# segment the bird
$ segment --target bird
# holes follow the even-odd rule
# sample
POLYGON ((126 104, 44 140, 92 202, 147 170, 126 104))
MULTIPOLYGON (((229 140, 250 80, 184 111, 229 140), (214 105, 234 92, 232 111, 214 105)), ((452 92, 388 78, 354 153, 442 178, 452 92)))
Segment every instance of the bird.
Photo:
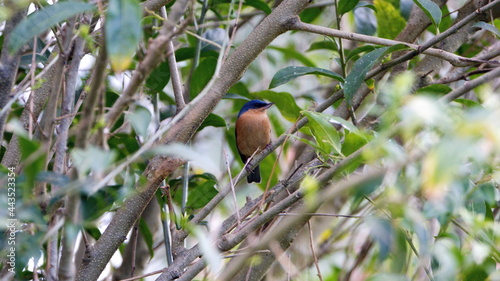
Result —
MULTIPOLYGON (((269 119, 265 111, 274 104, 258 100, 250 100, 240 109, 235 126, 235 133, 237 150, 244 165, 251 156, 265 149, 266 146, 270 143, 271 127, 269 119)), ((259 165, 250 168, 252 169, 247 177, 247 182, 250 183, 254 182, 259 183, 261 182, 260 170, 259 165)))

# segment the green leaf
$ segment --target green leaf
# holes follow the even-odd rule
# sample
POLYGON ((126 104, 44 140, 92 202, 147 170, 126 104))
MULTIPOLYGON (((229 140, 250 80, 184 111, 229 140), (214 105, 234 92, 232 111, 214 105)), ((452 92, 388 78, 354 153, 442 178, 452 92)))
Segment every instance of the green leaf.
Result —
MULTIPOLYGON (((350 132, 346 132, 344 137, 344 141, 342 145, 342 153, 344 156, 348 156, 362 147, 369 142, 368 141, 367 138, 355 133, 350 132)), ((355 171, 364 161, 363 155, 360 155, 343 168, 343 172, 349 174, 355 171)))
POLYGON ((215 164, 213 160, 205 155, 196 151, 190 147, 186 145, 178 143, 172 143, 172 144, 161 146, 157 146, 149 151, 145 154, 149 156, 161 155, 177 157, 184 160, 189 161, 193 161, 193 165, 196 165, 205 170, 216 174, 220 173, 219 166, 215 164))
POLYGON ((344 119, 339 117, 326 114, 322 113, 317 113, 319 114, 326 120, 333 124, 337 124, 341 125, 344 129, 346 129, 351 132, 355 133, 361 136, 363 135, 360 131, 355 125, 348 121, 344 119))
POLYGON ((421 88, 416 91, 416 93, 421 94, 428 94, 440 96, 444 95, 452 91, 452 90, 449 86, 441 84, 433 84, 421 88))
MULTIPOLYGON (((184 47, 186 48, 181 48, 176 51, 175 53, 176 59, 178 62, 183 61, 194 58, 196 52, 196 48, 192 47, 184 47)), ((218 52, 211 50, 203 50, 199 53, 201 58, 209 57, 218 58, 218 52)))
POLYGON ((212 57, 208 57, 201 61, 201 62, 195 70, 192 77, 190 84, 190 100, 194 99, 204 88, 212 78, 215 72, 217 64, 217 59, 212 57))
POLYGON ((85 231, 93 238, 96 240, 97 240, 101 237, 101 233, 99 229, 95 226, 87 226, 89 227, 85 227, 85 231))
POLYGON ((452 101, 455 102, 462 104, 464 107, 469 108, 482 108, 482 105, 479 103, 475 101, 468 99, 456 99, 452 101))
POLYGON ((79 14, 88 11, 93 10, 95 6, 87 3, 75 2, 59 2, 36 11, 23 20, 12 30, 8 44, 9 52, 14 53, 18 51, 22 47, 35 37, 51 28, 55 26, 60 22, 79 14))
POLYGON ((360 1, 358 0, 339 0, 338 5, 338 13, 340 14, 344 14, 354 9, 358 3, 360 1))
POLYGON ((385 260, 389 256, 392 246, 394 238, 395 240, 394 233, 394 229, 390 221, 386 219, 377 218, 373 218, 366 221, 372 231, 370 233, 372 238, 376 241, 379 246, 379 253, 378 257, 379 261, 385 260))
POLYGON ((320 41, 312 43, 308 50, 306 51, 310 51, 323 49, 337 51, 338 49, 337 44, 332 40, 322 40, 324 41, 320 41))
POLYGON ((197 131, 200 131, 206 127, 210 126, 217 127, 225 127, 226 125, 225 119, 220 116, 212 113, 210 113, 200 126, 197 131))
POLYGON ((304 65, 310 67, 316 67, 315 63, 310 60, 300 52, 297 51, 293 48, 286 48, 271 46, 269 46, 268 49, 272 49, 280 52, 288 59, 294 59, 300 62, 304 65))
POLYGON ((117 201, 120 196, 120 185, 113 185, 109 186, 105 186, 93 194, 89 196, 90 195, 81 194, 81 203, 82 215, 85 221, 90 222, 96 220, 106 212, 110 210, 116 200, 117 201))
POLYGON ((310 129, 319 147, 328 155, 333 153, 340 154, 341 152, 341 146, 339 134, 335 128, 329 121, 325 119, 323 115, 316 112, 306 111, 301 112, 307 117, 309 121, 307 125, 310 129))
POLYGON ((131 113, 126 115, 126 119, 131 123, 134 130, 137 134, 143 137, 147 137, 148 128, 151 121, 151 115, 150 111, 146 108, 142 106, 138 105, 137 105, 131 113))
POLYGON ((403 29, 406 26, 406 22, 399 12, 394 6, 387 2, 383 0, 374 0, 374 4, 377 10, 376 15, 378 26, 378 35, 383 38, 394 39, 403 29))
POLYGON ((144 219, 140 218, 139 221, 139 230, 146 243, 150 255, 150 259, 154 257, 153 240, 153 236, 151 231, 147 223, 144 219))
POLYGON ((245 0, 243 5, 247 5, 255 8, 262 11, 268 15, 272 12, 271 8, 264 2, 259 0, 245 0))
POLYGON ((439 25, 441 21, 442 14, 441 10, 438 5, 430 0, 414 0, 414 3, 423 10, 426 15, 427 15, 434 25, 434 26, 439 27, 439 25))
POLYGON ((102 172, 108 168, 109 166, 113 164, 117 154, 113 151, 107 151, 94 146, 90 146, 84 149, 75 148, 71 153, 71 158, 80 175, 84 176, 83 175, 90 171, 97 173, 102 172))
POLYGON ((477 27, 491 32, 497 36, 498 37, 500 37, 500 31, 494 26, 488 23, 484 22, 476 22, 473 26, 473 27, 477 27))
POLYGON ((286 83, 291 80, 301 76, 306 75, 312 74, 326 76, 334 79, 341 82, 344 82, 344 79, 338 74, 329 70, 318 68, 313 67, 293 66, 288 66, 278 71, 273 77, 269 86, 269 89, 273 88, 286 83))
POLYGON ((214 180, 208 180, 198 185, 194 188, 190 189, 190 194, 189 192, 187 203, 186 205, 190 208, 194 209, 198 209, 202 208, 214 197, 218 194, 217 188, 217 182, 214 180))
POLYGON ((378 48, 372 45, 365 45, 360 47, 359 47, 351 51, 346 51, 346 62, 347 62, 352 59, 356 59, 360 57, 358 55, 361 53, 370 52, 378 48))
POLYGON ((300 115, 301 108, 297 105, 294 98, 290 93, 284 92, 276 92, 267 90, 264 91, 252 93, 253 96, 273 102, 280 112, 287 120, 291 122, 295 122, 300 115))
POLYGON ((115 71, 120 72, 128 68, 132 60, 133 55, 142 38, 142 27, 141 25, 142 9, 137 0, 110 0, 106 13, 105 28, 105 33, 106 47, 112 67, 115 71))
MULTIPOLYGON (((322 151, 323 153, 327 153, 326 152, 322 150, 322 148, 314 142, 310 140, 303 138, 298 137, 295 135, 289 135, 290 137, 300 141, 306 144, 319 151, 322 151)), ((305 131, 304 130, 304 128, 301 128, 301 132, 305 131)), ((310 132, 305 134, 310 135, 311 135, 310 132)), ((308 129, 306 128, 305 128, 306 130, 308 129)))
POLYGON ((321 15, 323 10, 324 10, 324 7, 311 7, 307 9, 306 9, 301 12, 299 16, 302 22, 307 23, 311 23, 321 15))
POLYGON ((145 86, 156 92, 162 92, 165 87, 168 83, 170 79, 170 70, 169 66, 168 61, 165 61, 158 65, 152 72, 147 79, 145 83, 145 86))
POLYGON ((363 82, 369 70, 382 58, 386 55, 392 52, 406 48, 403 44, 400 44, 389 47, 385 47, 377 49, 366 54, 356 61, 351 71, 347 76, 345 80, 344 89, 344 95, 348 104, 350 105, 353 97, 356 92, 359 88, 363 82))
POLYGON ((18 134, 18 139, 21 152, 21 158, 26 166, 24 168, 24 172, 26 176, 25 187, 27 188, 23 188, 23 195, 27 198, 31 198, 30 194, 32 194, 32 189, 35 183, 37 177, 40 172, 44 170, 47 155, 44 153, 40 153, 42 148, 40 142, 36 140, 31 139, 26 136, 18 134), (29 160, 29 162, 25 161, 29 160))

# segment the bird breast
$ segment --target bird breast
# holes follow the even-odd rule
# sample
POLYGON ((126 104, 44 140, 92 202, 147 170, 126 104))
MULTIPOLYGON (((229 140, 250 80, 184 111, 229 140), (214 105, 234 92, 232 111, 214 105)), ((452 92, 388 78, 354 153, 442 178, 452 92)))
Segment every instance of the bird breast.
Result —
POLYGON ((240 153, 248 157, 252 155, 258 150, 264 149, 266 145, 270 143, 270 133, 271 129, 268 117, 265 111, 253 110, 249 110, 239 117, 236 123, 236 134, 237 138, 236 141, 240 153))

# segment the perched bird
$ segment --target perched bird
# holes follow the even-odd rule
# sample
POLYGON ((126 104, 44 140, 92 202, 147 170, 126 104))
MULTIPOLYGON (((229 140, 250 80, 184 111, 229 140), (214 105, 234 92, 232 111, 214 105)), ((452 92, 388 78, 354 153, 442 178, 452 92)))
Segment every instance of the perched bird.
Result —
MULTIPOLYGON (((268 103, 258 100, 251 100, 244 105, 239 112, 235 127, 236 142, 238 151, 243 162, 245 164, 251 156, 263 150, 270 142, 271 126, 266 111, 274 103, 268 103)), ((256 165, 247 177, 247 182, 250 183, 254 182, 261 183, 260 170, 258 165, 256 165)))

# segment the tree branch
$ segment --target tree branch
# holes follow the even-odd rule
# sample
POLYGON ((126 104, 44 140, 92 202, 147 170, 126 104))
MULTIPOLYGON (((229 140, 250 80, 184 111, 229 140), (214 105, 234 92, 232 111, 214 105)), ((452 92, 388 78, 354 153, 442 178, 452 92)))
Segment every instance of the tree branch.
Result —
MULTIPOLYGON (((361 42, 387 46, 392 46, 400 44, 416 50, 420 50, 422 46, 414 44, 400 41, 387 39, 371 36, 349 32, 339 30, 315 25, 298 21, 294 23, 293 28, 295 30, 310 32, 327 36, 336 37, 361 42)), ((422 51, 422 53, 428 55, 442 59, 447 61, 454 66, 469 66, 484 63, 491 63, 496 65, 500 65, 500 61, 488 61, 460 56, 440 49, 429 48, 422 51)))
POLYGON ((499 67, 471 81, 465 82, 463 86, 459 87, 445 95, 442 99, 443 101, 450 102, 471 90, 480 85, 498 78, 500 75, 500 67, 499 67))
MULTIPOLYGON (((20 55, 19 53, 11 55, 8 49, 8 43, 10 39, 10 35, 15 26, 26 16, 27 9, 22 9, 16 12, 12 17, 5 22, 5 25, 2 31, 3 37, 3 44, 0 56, 0 109, 3 109, 6 105, 10 97, 12 88, 14 84, 20 60, 20 55)), ((7 118, 7 114, 0 116, 0 139, 3 139, 4 127, 7 118)), ((11 0, 7 0, 4 4, 7 8, 12 9, 17 5, 11 0)))

